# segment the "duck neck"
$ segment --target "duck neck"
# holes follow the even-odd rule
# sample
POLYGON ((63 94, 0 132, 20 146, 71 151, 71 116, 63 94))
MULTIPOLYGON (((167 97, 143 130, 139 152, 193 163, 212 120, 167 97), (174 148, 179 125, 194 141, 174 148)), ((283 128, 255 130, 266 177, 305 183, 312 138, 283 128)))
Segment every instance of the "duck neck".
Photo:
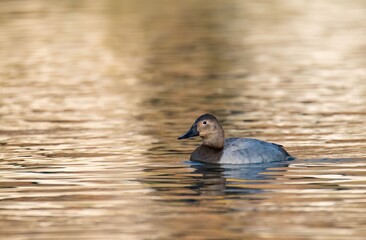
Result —
POLYGON ((220 130, 210 134, 202 138, 203 142, 202 141, 202 145, 212 148, 217 149, 223 149, 224 147, 225 138, 223 129, 221 128, 220 130))

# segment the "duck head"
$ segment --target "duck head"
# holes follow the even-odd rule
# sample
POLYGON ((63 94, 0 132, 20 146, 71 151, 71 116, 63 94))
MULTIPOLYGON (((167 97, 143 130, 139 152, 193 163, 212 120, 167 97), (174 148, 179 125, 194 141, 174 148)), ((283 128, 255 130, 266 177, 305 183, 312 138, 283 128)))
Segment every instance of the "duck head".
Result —
POLYGON ((202 145, 213 148, 218 149, 222 149, 224 146, 224 131, 218 120, 213 115, 209 114, 205 114, 196 119, 196 120, 188 131, 188 132, 178 138, 179 140, 193 137, 200 136, 202 139, 202 145))

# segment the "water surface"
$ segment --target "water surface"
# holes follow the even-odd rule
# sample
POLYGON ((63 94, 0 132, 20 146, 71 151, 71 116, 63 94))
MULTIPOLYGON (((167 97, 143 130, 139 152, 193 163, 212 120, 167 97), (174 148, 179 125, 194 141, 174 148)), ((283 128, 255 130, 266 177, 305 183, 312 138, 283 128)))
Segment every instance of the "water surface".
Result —
POLYGON ((364 239, 366 235, 366 150, 365 146, 366 84, 366 30, 364 26, 366 5, 364 1, 207 1, 112 1, 4 1, 0 3, 0 233, 4 239, 336 239, 364 239), (188 129, 196 117, 207 112, 215 114, 223 123, 227 137, 253 137, 282 144, 298 160, 286 163, 246 166, 207 166, 186 161, 199 140, 177 141, 177 137, 188 129))

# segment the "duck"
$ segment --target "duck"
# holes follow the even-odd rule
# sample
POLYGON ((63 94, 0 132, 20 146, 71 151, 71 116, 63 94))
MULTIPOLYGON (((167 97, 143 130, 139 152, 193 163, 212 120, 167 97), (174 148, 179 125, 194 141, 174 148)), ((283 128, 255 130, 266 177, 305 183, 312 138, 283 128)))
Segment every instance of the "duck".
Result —
POLYGON ((177 139, 180 140, 200 136, 202 140, 202 144, 197 147, 192 153, 189 160, 204 163, 227 164, 241 164, 264 163, 286 161, 295 159, 282 147, 284 146, 278 144, 264 141, 252 138, 229 138, 225 139, 225 135, 224 130, 217 118, 210 114, 206 113, 198 117, 188 131, 177 139))

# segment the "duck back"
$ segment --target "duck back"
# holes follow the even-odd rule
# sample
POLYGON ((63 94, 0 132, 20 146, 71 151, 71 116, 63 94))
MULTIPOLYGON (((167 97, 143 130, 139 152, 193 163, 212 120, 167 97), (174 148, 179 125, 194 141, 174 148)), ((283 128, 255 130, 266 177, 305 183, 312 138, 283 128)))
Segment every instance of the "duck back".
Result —
POLYGON ((291 160, 292 157, 287 153, 281 145, 276 144, 255 139, 247 138, 229 138, 225 140, 225 144, 223 152, 219 162, 221 163, 234 164, 260 163, 276 162, 281 161, 291 160))

